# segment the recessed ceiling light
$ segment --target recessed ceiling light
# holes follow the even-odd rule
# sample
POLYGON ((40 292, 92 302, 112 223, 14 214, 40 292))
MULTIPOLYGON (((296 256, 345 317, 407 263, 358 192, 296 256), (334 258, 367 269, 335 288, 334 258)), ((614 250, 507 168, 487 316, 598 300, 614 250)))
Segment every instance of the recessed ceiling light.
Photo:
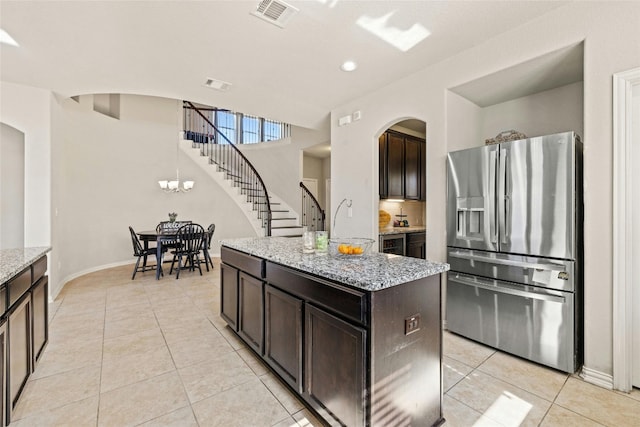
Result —
POLYGON ((353 61, 351 60, 347 60, 349 61, 346 61, 340 66, 341 70, 346 71, 344 72, 349 72, 353 71, 357 68, 357 64, 353 61))

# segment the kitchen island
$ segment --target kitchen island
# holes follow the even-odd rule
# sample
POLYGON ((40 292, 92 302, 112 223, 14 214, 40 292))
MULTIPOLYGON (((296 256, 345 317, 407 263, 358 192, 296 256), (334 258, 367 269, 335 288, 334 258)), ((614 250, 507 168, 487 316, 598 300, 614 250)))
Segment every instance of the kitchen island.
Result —
POLYGON ((276 237, 223 240, 221 251, 221 316, 243 341, 312 409, 329 425, 363 426, 404 425, 432 426, 442 424, 442 351, 441 274, 449 269, 449 265, 419 259, 376 253, 361 256, 318 254, 303 254, 300 239, 276 237))

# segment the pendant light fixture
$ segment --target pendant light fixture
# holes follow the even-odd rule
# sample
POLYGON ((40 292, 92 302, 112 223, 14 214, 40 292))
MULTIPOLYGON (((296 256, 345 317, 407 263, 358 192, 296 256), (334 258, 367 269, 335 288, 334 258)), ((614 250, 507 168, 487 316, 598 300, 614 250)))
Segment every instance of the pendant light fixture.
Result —
MULTIPOLYGON (((194 185, 194 181, 190 180, 181 182, 179 175, 179 144, 183 137, 184 132, 180 131, 178 134, 178 137, 176 145, 176 176, 175 180, 162 180, 158 181, 159 186, 163 191, 168 193, 187 192, 191 190, 194 185)), ((178 105, 178 127, 180 127, 180 102, 178 105)))

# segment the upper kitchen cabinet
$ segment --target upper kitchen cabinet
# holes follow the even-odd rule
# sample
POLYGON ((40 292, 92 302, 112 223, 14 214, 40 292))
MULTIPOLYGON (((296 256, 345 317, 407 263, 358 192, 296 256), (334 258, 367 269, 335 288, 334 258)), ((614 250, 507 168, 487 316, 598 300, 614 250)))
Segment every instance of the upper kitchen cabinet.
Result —
POLYGON ((425 200, 426 192, 425 178, 426 164, 425 158, 426 153, 425 140, 419 138, 389 130, 379 137, 379 189, 380 199, 396 199, 425 200))

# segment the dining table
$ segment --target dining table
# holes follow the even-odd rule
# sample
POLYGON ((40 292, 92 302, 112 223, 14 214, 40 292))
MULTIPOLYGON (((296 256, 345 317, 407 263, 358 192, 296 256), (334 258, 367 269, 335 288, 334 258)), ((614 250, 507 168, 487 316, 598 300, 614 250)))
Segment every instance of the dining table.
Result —
MULTIPOLYGON (((178 228, 164 228, 161 230, 150 230, 137 232, 138 235, 143 244, 144 249, 148 250, 150 242, 156 241, 156 280, 159 280, 162 273, 162 262, 163 244, 167 242, 173 243, 177 240, 178 228)), ((208 235, 205 231, 203 238, 203 248, 204 256, 208 258, 210 256, 208 250, 208 235)))
POLYGON ((156 279, 159 280, 162 270, 162 253, 163 251, 162 246, 164 242, 174 242, 177 238, 177 228, 168 228, 160 231, 156 230, 141 231, 137 232, 138 235, 143 244, 144 249, 148 250, 150 242, 156 241, 156 279))

